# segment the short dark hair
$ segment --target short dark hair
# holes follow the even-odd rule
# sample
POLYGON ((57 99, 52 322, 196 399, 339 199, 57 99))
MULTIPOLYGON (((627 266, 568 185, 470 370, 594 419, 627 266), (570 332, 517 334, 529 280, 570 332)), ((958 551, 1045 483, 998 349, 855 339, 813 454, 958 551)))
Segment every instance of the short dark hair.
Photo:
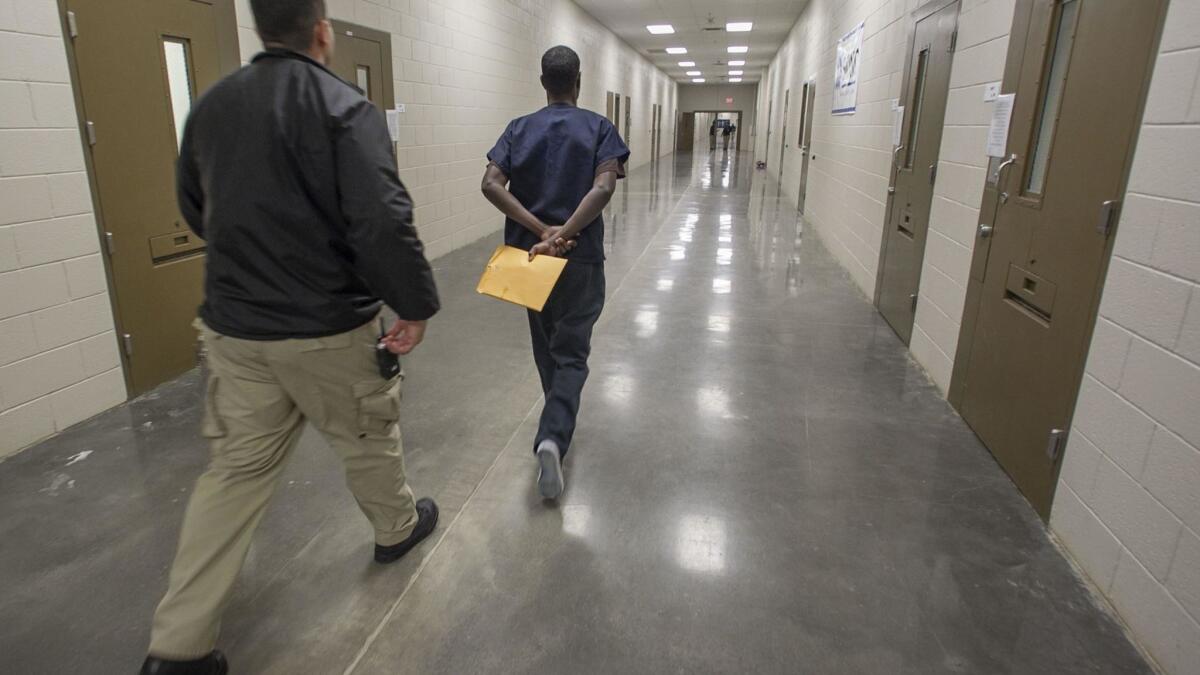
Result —
POLYGON ((326 6, 324 0, 250 0, 252 10, 259 35, 265 43, 278 43, 297 51, 305 51, 311 46, 313 25, 326 17, 326 6))
POLYGON ((543 55, 541 61, 541 81, 547 92, 554 95, 562 95, 571 93, 579 80, 580 68, 580 59, 576 52, 568 47, 560 45, 548 49, 543 55))

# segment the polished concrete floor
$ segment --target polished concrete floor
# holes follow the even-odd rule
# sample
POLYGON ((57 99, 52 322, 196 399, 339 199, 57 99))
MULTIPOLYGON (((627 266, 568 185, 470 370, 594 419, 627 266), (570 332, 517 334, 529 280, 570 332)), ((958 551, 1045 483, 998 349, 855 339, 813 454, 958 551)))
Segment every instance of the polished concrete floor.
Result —
MULTIPOLYGON (((442 504, 442 523, 431 541, 394 567, 371 564, 371 531, 344 489, 338 462, 317 436, 308 433, 286 471, 225 620, 221 642, 237 673, 1014 673, 1151 673, 1116 622, 1095 601, 1000 468, 910 359, 905 349, 747 154, 676 156, 632 173, 612 202, 609 220, 608 306, 596 329, 590 381, 560 506, 544 506, 534 494, 535 463, 529 451, 540 404, 523 311, 474 294, 474 284, 494 241, 481 242, 436 261, 445 307, 407 367, 404 427, 411 483, 442 504)), ((146 648, 150 615, 163 590, 184 503, 207 454, 196 432, 201 385, 194 373, 0 464, 0 673, 132 673, 146 648)))

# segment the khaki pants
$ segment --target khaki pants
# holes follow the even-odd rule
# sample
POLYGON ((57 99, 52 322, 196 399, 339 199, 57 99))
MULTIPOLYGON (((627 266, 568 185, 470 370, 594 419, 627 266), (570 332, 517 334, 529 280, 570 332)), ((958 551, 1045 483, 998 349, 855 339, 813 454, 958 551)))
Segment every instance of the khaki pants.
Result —
POLYGON ((344 461, 347 484, 375 530, 376 543, 392 545, 407 538, 417 521, 413 495, 406 483, 398 419, 401 396, 400 378, 388 382, 379 376, 374 353, 378 332, 374 322, 350 332, 324 338, 274 341, 248 341, 217 334, 197 322, 207 349, 210 368, 203 434, 211 440, 211 464, 198 481, 185 514, 177 554, 169 578, 169 588, 154 617, 150 653, 163 658, 194 658, 208 653, 215 645, 222 613, 288 455, 296 445, 307 419, 321 432, 344 461))

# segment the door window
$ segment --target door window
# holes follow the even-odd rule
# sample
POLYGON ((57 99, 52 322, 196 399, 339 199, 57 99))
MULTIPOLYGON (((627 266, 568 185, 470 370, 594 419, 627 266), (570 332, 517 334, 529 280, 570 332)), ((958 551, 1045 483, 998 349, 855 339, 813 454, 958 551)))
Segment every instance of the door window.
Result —
POLYGON ((1078 12, 1079 0, 1064 0, 1058 10, 1057 22, 1041 109, 1037 121, 1036 141, 1031 156, 1029 176, 1026 185, 1026 192, 1039 195, 1043 192, 1049 156, 1068 70, 1071 48, 1073 44, 1075 20, 1078 12))
POLYGON ((913 103, 910 114, 908 134, 908 143, 905 153, 904 168, 911 168, 915 157, 918 140, 919 125, 925 94, 925 89, 929 51, 928 46, 919 53, 918 58, 913 103))
POLYGON ((163 40, 164 58, 168 83, 168 92, 178 148, 181 143, 186 122, 192 103, 193 96, 188 49, 189 45, 186 39, 165 36, 163 40))
POLYGON ((363 93, 369 99, 371 98, 370 79, 370 67, 363 65, 356 65, 356 84, 363 93))

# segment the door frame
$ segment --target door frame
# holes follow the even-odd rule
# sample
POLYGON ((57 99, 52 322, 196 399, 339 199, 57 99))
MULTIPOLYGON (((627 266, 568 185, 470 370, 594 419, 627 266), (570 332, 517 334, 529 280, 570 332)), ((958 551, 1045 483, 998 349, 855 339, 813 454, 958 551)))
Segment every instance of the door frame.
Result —
POLYGON ((380 44, 382 52, 382 80, 384 101, 385 105, 380 108, 384 110, 395 109, 394 77, 392 54, 392 41, 390 33, 345 21, 339 19, 329 18, 336 34, 335 40, 342 37, 362 37, 380 44))
MULTIPOLYGON (((100 244, 100 256, 103 266, 115 334, 127 397, 135 392, 129 356, 121 343, 125 332, 120 313, 110 249, 107 245, 107 228, 101 203, 97 177, 87 133, 87 120, 80 80, 77 55, 68 18, 68 0, 57 0, 57 5, 61 30, 65 47, 79 136, 97 233, 100 244)), ((213 6, 217 25, 216 37, 219 68, 225 76, 241 67, 241 62, 235 0, 196 0, 213 6)), ((121 2, 126 0, 108 0, 112 2, 121 2)))
POLYGON ((705 113, 722 114, 736 114, 738 123, 736 126, 737 130, 735 134, 735 142, 740 152, 742 147, 741 143, 743 122, 745 118, 744 112, 740 109, 732 110, 702 109, 696 109, 682 114, 692 114, 692 115, 705 113))
MULTIPOLYGON (((896 160, 897 150, 905 145, 891 147, 888 189, 885 200, 885 219, 881 237, 880 253, 876 271, 876 280, 872 304, 878 309, 883 288, 884 275, 882 273, 886 260, 890 229, 893 225, 892 219, 895 196, 895 187, 899 175, 900 167, 896 160)), ((931 16, 953 4, 962 2, 960 0, 930 0, 909 13, 906 42, 907 53, 899 101, 907 102, 914 64, 911 57, 914 50, 917 26, 922 20, 931 16)), ((961 15, 962 9, 960 5, 954 31, 958 31, 957 22, 961 15)), ((953 69, 953 61, 958 51, 951 52, 951 69, 953 69)), ((920 289, 921 273, 918 277, 918 296, 920 289)), ((922 251, 922 267, 925 256, 928 251, 922 251)), ((929 240, 927 231, 925 244, 927 250, 929 240)), ((944 139, 945 124, 943 120, 943 141, 944 139)), ((908 128, 902 119, 902 128, 908 128)), ((949 99, 947 95, 947 109, 949 106, 949 99)), ((938 161, 941 155, 939 146, 938 161)), ((1005 76, 1009 75, 1006 67, 1005 76)), ((926 230, 930 223, 926 223, 926 230)), ((906 106, 906 110, 912 106, 906 106)))

